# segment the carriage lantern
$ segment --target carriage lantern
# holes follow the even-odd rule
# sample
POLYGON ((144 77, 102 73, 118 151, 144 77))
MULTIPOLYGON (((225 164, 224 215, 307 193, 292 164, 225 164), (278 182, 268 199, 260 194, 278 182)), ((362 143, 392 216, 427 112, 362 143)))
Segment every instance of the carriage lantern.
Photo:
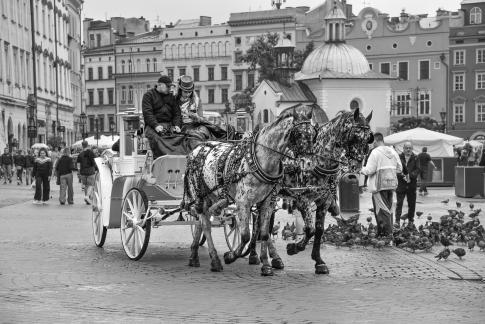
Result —
POLYGON ((139 128, 140 126, 140 119, 138 114, 132 114, 134 115, 129 114, 129 115, 123 117, 124 130, 132 135, 134 135, 139 128))

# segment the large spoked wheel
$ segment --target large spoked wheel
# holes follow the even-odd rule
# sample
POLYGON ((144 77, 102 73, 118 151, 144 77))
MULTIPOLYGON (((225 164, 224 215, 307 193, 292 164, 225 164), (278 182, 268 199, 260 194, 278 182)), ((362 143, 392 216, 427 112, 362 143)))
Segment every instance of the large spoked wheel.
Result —
POLYGON ((102 203, 101 182, 100 177, 98 172, 95 179, 95 184, 92 196, 92 225, 94 241, 97 247, 103 247, 106 239, 107 232, 107 228, 103 225, 102 210, 102 203))
POLYGON ((131 260, 139 260, 144 254, 148 246, 151 230, 151 219, 147 219, 147 211, 148 201, 145 193, 137 188, 132 188, 126 195, 122 203, 121 218, 121 238, 123 247, 126 254, 131 260))
MULTIPOLYGON (((236 248, 240 245, 241 241, 241 230, 236 220, 236 214, 232 213, 228 219, 229 221, 224 223, 224 233, 227 245, 231 252, 234 252, 236 248)), ((249 220, 249 228, 252 236, 254 220, 256 215, 252 209, 251 216, 249 220)))
MULTIPOLYGON (((196 221, 196 216, 195 218, 192 214, 192 211, 191 211, 189 212, 188 213, 188 218, 190 222, 196 221)), ((202 234, 199 244, 199 246, 203 246, 206 241, 206 238, 204 234, 202 234)), ((195 235, 195 224, 190 224, 190 226, 193 239, 195 235)))

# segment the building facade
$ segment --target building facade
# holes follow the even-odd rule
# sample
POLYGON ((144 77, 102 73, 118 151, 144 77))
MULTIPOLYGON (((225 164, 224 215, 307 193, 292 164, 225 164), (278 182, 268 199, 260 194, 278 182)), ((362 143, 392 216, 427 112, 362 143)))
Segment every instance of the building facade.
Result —
POLYGON ((174 26, 167 26, 163 32, 163 48, 162 67, 161 71, 168 75, 175 81, 183 75, 188 75, 193 78, 195 85, 195 90, 200 98, 204 111, 223 112, 225 108, 225 103, 230 102, 231 94, 232 76, 230 71, 232 50, 230 26, 226 24, 212 25, 210 17, 201 16, 199 19, 178 21, 174 26))
POLYGON ((28 148, 26 100, 29 94, 34 94, 34 83, 36 84, 37 104, 37 142, 45 142, 55 134, 68 144, 72 142, 74 129, 73 118, 73 106, 71 82, 71 66, 69 54, 69 38, 68 34, 70 15, 75 15, 74 19, 80 16, 80 10, 69 13, 65 0, 59 1, 34 0, 32 9, 28 0, 20 1, 2 1, 0 5, 1 15, 0 57, 1 65, 0 89, 2 117, 0 133, 0 146, 15 144, 19 148, 24 149, 28 148), (34 21, 34 39, 32 39, 31 24, 31 15, 34 21), (36 71, 33 70, 33 57, 35 57, 36 71), (34 42, 34 52, 32 55, 32 42, 34 42))
MULTIPOLYGON (((146 33, 149 29, 149 23, 143 17, 139 18, 130 18, 114 17, 106 21, 95 21, 91 19, 84 19, 83 24, 84 45, 83 53, 85 89, 83 97, 85 103, 87 119, 84 128, 84 132, 89 136, 98 135, 108 135, 113 133, 117 133, 118 128, 116 115, 117 111, 117 100, 121 96, 117 95, 115 75, 124 71, 123 65, 117 72, 115 44, 129 38, 141 33, 146 33)), ((125 69, 128 71, 128 64, 125 69)), ((131 63, 132 68, 135 63, 131 63)), ((79 131, 83 131, 82 127, 79 131)))
POLYGON ((447 129, 450 134, 464 138, 485 140, 485 1, 466 0, 461 2, 461 23, 451 28, 449 37, 450 47, 449 51, 450 59, 449 86, 451 110, 452 114, 448 120, 447 129))
POLYGON ((162 29, 157 27, 153 31, 141 34, 118 41, 115 46, 116 68, 115 81, 118 111, 123 111, 134 107, 141 112, 142 104, 142 99, 145 92, 155 86, 162 70, 162 40, 161 42, 162 29))
POLYGON ((371 71, 387 74, 396 80, 391 83, 392 93, 389 99, 390 103, 390 122, 396 122, 402 118, 414 116, 418 118, 429 117, 441 124, 445 122, 442 118, 442 112, 449 113, 447 102, 447 78, 449 62, 448 36, 450 27, 458 18, 458 14, 438 10, 436 17, 427 17, 427 15, 409 15, 403 11, 399 17, 390 17, 374 8, 367 7, 361 10, 358 15, 350 19, 350 23, 347 29, 347 43, 353 45, 366 55, 371 71))

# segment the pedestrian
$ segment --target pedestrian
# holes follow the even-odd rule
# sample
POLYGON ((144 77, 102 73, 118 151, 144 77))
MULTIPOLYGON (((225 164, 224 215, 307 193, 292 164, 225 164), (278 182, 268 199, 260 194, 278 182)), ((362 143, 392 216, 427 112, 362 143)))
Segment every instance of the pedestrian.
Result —
POLYGON ((92 204, 91 199, 95 178, 96 169, 95 156, 93 152, 89 147, 87 140, 82 142, 83 151, 79 155, 77 159, 78 168, 79 172, 79 176, 83 185, 84 189, 84 200, 88 205, 92 204))
POLYGON ((35 187, 34 204, 46 204, 49 199, 50 195, 50 183, 52 172, 52 163, 51 159, 47 155, 47 149, 41 148, 39 151, 39 156, 35 160, 33 169, 33 173, 35 178, 35 187))
POLYGON ((397 197, 396 212, 395 223, 399 225, 404 200, 405 196, 407 198, 408 212, 408 226, 412 227, 414 223, 414 218, 416 206, 417 186, 417 179, 420 171, 419 169, 417 157, 413 152, 413 146, 411 142, 405 142, 403 148, 403 152, 399 155, 403 170, 402 174, 398 174, 398 186, 396 190, 397 197))
POLYGON ((27 154, 25 156, 25 161, 26 179, 26 185, 33 183, 33 168, 35 160, 35 155, 31 149, 27 150, 27 154))
POLYGON ((13 182, 12 181, 11 179, 12 175, 13 165, 14 164, 12 155, 9 150, 10 149, 5 147, 4 152, 0 158, 0 163, 3 170, 4 176, 4 184, 6 184, 8 179, 9 183, 13 182))
POLYGON ((422 152, 418 154, 417 159, 418 157, 418 163, 420 171, 420 180, 421 182, 419 190, 419 194, 422 195, 428 195, 427 187, 427 183, 429 174, 430 163, 432 162, 430 156, 427 152, 427 147, 423 147, 422 152))
POLYGON ((57 146, 54 146, 53 150, 50 153, 50 157, 52 161, 53 169, 54 172, 56 164, 60 156, 59 149, 57 146))
POLYGON ((374 133, 375 147, 370 155, 366 166, 361 169, 361 173, 369 176, 368 181, 368 187, 372 194, 372 198, 377 226, 377 237, 388 236, 392 234, 393 200, 393 195, 398 185, 397 174, 402 172, 402 165, 399 157, 395 150, 385 145, 382 133, 374 133))
POLYGON ((61 205, 65 205, 66 201, 66 189, 67 191, 67 201, 70 206, 74 203, 73 198, 73 176, 72 171, 74 170, 74 166, 73 161, 70 155, 70 151, 67 147, 61 152, 62 156, 58 160, 55 168, 57 176, 60 180, 60 188, 59 201, 61 205))
POLYGON ((17 185, 19 185, 23 183, 23 173, 25 166, 25 157, 22 150, 18 150, 16 154, 15 156, 14 154, 14 162, 16 171, 17 181, 17 185))

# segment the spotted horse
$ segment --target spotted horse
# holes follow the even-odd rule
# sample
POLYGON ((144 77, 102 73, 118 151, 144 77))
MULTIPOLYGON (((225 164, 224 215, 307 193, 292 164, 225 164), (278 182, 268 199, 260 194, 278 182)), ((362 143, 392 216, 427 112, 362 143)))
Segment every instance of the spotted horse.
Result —
MULTIPOLYGON (((363 160, 368 152, 368 144, 373 142, 373 136, 369 124, 372 117, 372 113, 365 118, 358 110, 352 112, 340 112, 335 118, 328 122, 316 127, 316 134, 312 152, 304 152, 299 160, 285 159, 285 177, 279 195, 291 198, 294 202, 294 207, 299 210, 305 222, 304 231, 304 236, 298 243, 288 243, 287 248, 287 254, 292 255, 304 250, 310 239, 314 236, 314 242, 311 256, 315 262, 315 274, 328 274, 329 270, 320 255, 320 248, 325 216, 328 210, 334 216, 339 214, 336 197, 338 183, 342 175, 349 172, 355 173, 360 168, 363 160), (311 207, 314 202, 316 206, 316 217, 314 226, 311 207)), ((267 245, 272 262, 273 267, 282 269, 284 266, 271 240, 261 243, 267 245)), ((251 239, 249 264, 260 264, 255 248, 255 240, 251 239)))
MULTIPOLYGON (((261 221, 260 231, 263 240, 267 240, 269 236, 269 220, 275 207, 277 184, 281 181, 283 174, 282 158, 288 157, 289 143, 302 141, 302 129, 308 126, 309 117, 298 114, 293 110, 281 115, 278 119, 255 134, 237 143, 206 142, 200 145, 188 155, 186 171, 184 181, 184 196, 182 200, 181 207, 190 212, 200 221, 195 228, 194 240, 191 246, 191 255, 189 261, 189 266, 196 267, 200 266, 198 253, 199 243, 202 231, 207 241, 211 262, 211 270, 216 272, 224 270, 212 240, 210 217, 218 214, 230 204, 235 203, 236 207, 234 218, 241 230, 241 241, 235 249, 224 254, 224 262, 228 264, 243 256, 245 247, 250 239, 249 219, 251 214, 250 210, 253 205, 257 205, 261 221)), ((261 270, 263 275, 271 274, 272 270, 267 258, 262 254, 263 264, 261 270)))

